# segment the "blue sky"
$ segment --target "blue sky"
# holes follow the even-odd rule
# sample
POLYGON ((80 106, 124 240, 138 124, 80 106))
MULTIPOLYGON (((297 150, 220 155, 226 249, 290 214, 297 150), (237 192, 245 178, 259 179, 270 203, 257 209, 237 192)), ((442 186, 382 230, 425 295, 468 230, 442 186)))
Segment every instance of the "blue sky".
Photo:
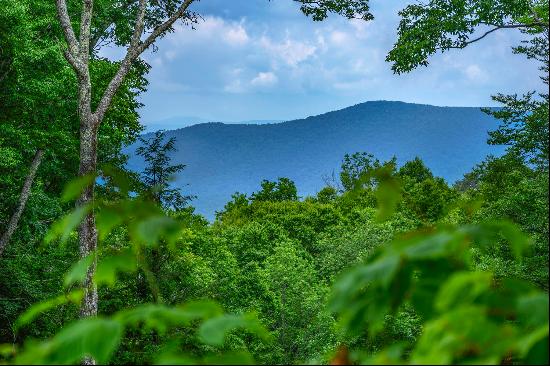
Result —
MULTIPOLYGON (((141 99, 145 105, 141 111, 142 122, 150 127, 160 124, 165 128, 178 128, 193 120, 232 121, 257 120, 288 120, 322 113, 370 100, 396 100, 437 105, 462 106, 492 105, 490 95, 499 92, 522 92, 539 87, 537 65, 511 53, 510 47, 520 42, 521 34, 514 30, 497 32, 464 50, 455 50, 432 57, 428 68, 423 67, 405 75, 394 75, 384 60, 396 39, 397 13, 406 2, 393 0, 371 1, 375 21, 347 20, 334 14, 322 22, 314 22, 299 11, 297 4, 290 0, 202 0, 193 7, 205 18, 193 29, 179 24, 174 32, 158 42, 156 52, 148 51, 144 57, 152 66, 148 91, 141 99)), ((120 54, 119 50, 107 49, 104 54, 114 57, 120 54)))

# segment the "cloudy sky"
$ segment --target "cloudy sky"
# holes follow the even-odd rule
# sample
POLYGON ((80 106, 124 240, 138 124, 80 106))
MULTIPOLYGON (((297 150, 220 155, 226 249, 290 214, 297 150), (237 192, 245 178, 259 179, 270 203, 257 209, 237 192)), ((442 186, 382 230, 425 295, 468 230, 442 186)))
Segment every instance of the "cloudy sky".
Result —
MULTIPOLYGON (((287 120, 318 114, 370 100, 392 100, 450 106, 471 106, 492 105, 489 95, 499 92, 520 92, 539 87, 537 65, 511 53, 510 47, 518 43, 522 36, 515 30, 497 32, 464 50, 455 50, 432 57, 428 68, 420 68, 406 75, 394 75, 384 60, 396 39, 397 13, 406 2, 394 0, 372 0, 375 21, 347 20, 335 15, 322 22, 314 22, 299 11, 297 4, 290 0, 202 0, 192 9, 201 13, 204 19, 193 30, 182 25, 177 26, 175 32, 160 40, 156 52, 149 52, 144 56, 151 65, 149 90, 143 96, 142 122, 150 126, 164 120, 165 127, 177 127, 195 118, 214 121, 287 120)), ((108 48, 103 53, 115 58, 120 52, 108 48)))

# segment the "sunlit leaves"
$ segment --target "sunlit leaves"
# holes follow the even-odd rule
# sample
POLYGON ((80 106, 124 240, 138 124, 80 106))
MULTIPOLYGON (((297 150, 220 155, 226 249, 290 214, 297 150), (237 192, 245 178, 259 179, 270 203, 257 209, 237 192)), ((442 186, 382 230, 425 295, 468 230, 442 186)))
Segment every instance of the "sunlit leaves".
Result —
POLYGON ((100 318, 88 318, 69 325, 50 340, 46 342, 30 345, 25 352, 20 355, 16 358, 16 363, 21 364, 75 364, 80 362, 86 357, 92 357, 100 364, 104 364, 108 361, 120 342, 124 329, 120 322, 108 319, 100 318))

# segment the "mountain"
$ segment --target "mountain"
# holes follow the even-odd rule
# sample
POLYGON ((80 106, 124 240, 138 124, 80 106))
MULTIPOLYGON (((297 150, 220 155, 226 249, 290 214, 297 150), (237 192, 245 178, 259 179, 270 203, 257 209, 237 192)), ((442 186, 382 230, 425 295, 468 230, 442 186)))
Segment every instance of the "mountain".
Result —
MULTIPOLYGON (((384 101, 375 101, 363 103, 339 110, 302 119, 273 124, 254 125, 248 124, 205 123, 167 132, 168 137, 175 137, 177 151, 172 158, 174 163, 184 163, 188 166, 177 178, 175 184, 182 186, 185 192, 199 196, 193 203, 198 212, 212 220, 215 210, 221 210, 233 192, 249 193, 258 190, 262 178, 273 180, 279 177, 287 177, 295 181, 301 196, 316 194, 324 185, 323 177, 338 173, 343 154, 361 151, 372 153, 378 158, 386 160, 396 155, 399 165, 419 155, 436 175, 443 177, 450 183, 459 179, 488 154, 500 155, 504 149, 486 144, 487 132, 496 128, 498 122, 475 107, 444 107, 384 101)), ((134 155, 136 144, 127 148, 126 153, 130 154, 129 168, 139 171, 143 169, 143 161, 134 155)))
MULTIPOLYGON (((191 126, 196 124, 212 122, 208 120, 200 117, 190 116, 177 116, 156 121, 148 122, 145 129, 145 133, 148 133, 160 130, 171 130, 175 127, 181 128, 191 126)), ((279 120, 248 120, 246 121, 236 121, 238 122, 230 121, 219 121, 226 124, 266 124, 279 123, 283 121, 279 120)))

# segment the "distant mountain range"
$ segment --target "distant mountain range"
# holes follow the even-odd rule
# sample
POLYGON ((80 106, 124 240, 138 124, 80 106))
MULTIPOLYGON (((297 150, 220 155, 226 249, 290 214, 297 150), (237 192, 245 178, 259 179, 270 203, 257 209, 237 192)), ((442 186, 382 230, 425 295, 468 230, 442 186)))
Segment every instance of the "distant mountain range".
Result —
MULTIPOLYGON (((177 177, 175 184, 182 186, 184 192, 198 196, 193 202, 198 212, 212 219, 216 210, 221 210, 233 192, 250 193, 257 190, 262 179, 274 180, 281 176, 295 180, 300 196, 313 195, 324 186, 323 177, 334 173, 337 177, 344 154, 362 151, 372 153, 380 159, 388 159, 396 155, 399 165, 417 156, 421 157, 434 174, 443 177, 450 183, 459 179, 488 154, 500 155, 504 149, 486 144, 487 132, 496 128, 499 122, 485 114, 477 107, 445 107, 384 101, 373 101, 303 119, 271 124, 240 124, 204 123, 166 132, 168 137, 175 136, 177 152, 172 158, 174 163, 186 164, 187 168, 177 177)), ((126 149, 130 155, 129 168, 138 171, 143 170, 143 161, 134 155, 136 144, 126 149)))
MULTIPOLYGON (((154 132, 160 130, 172 130, 175 128, 182 128, 197 124, 204 123, 208 123, 213 121, 199 117, 191 116, 177 116, 156 121, 148 122, 145 129, 145 133, 154 132)), ((279 120, 248 120, 246 121, 217 121, 227 124, 264 124, 279 123, 283 121, 279 120)))

